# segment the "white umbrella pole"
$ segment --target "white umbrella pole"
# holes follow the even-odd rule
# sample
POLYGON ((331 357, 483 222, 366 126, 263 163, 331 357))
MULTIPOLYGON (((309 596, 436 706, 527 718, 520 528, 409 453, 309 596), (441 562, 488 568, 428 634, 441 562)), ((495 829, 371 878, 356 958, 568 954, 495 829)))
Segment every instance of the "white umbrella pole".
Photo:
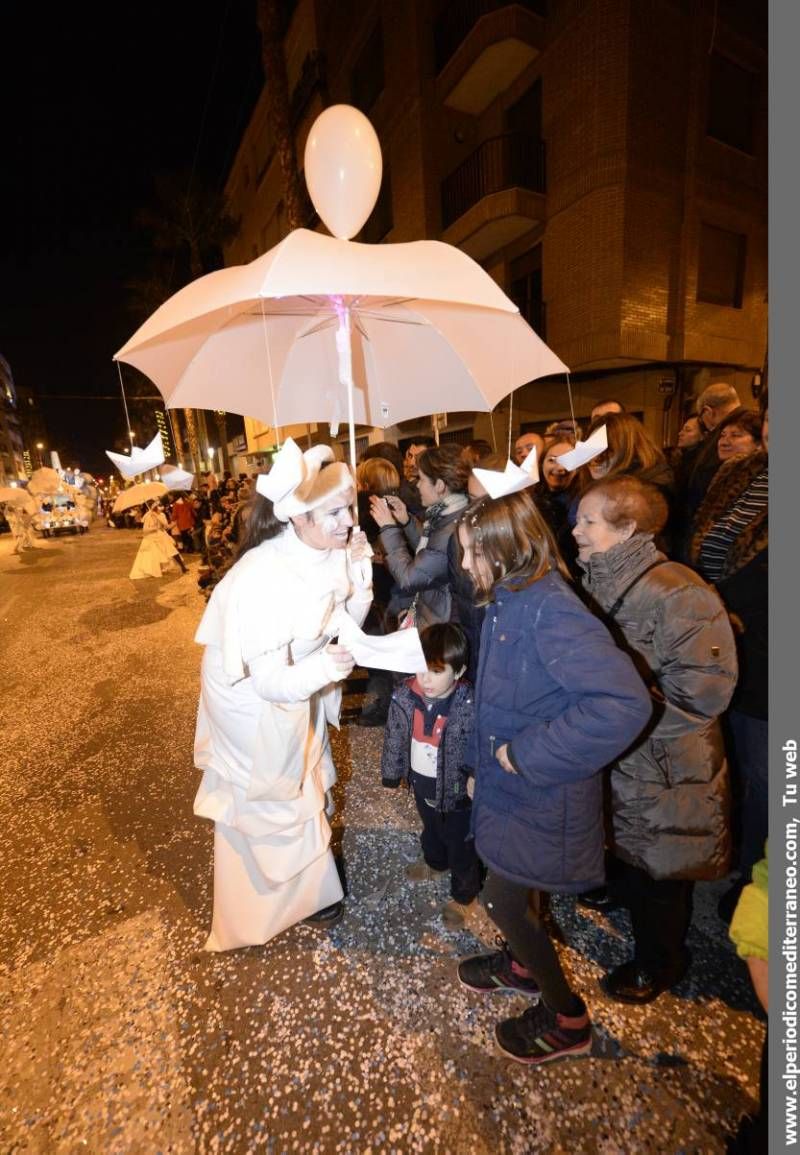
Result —
MULTIPOLYGON (((339 323, 336 333, 336 344, 338 359, 339 381, 347 390, 350 461, 354 486, 356 482, 356 450, 353 393, 354 387, 352 368, 352 358, 350 308, 341 298, 335 298, 335 305, 339 323)), ((358 525, 358 508, 355 500, 353 510, 354 525, 358 525)))

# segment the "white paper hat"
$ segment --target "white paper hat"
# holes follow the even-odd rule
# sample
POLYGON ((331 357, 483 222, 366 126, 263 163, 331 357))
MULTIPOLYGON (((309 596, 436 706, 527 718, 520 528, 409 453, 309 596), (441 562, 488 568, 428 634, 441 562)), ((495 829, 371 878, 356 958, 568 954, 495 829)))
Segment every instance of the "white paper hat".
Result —
POLYGON ((146 448, 132 447, 130 455, 118 454, 111 451, 104 451, 125 479, 130 479, 142 473, 156 468, 164 463, 163 442, 159 431, 146 448))
POLYGON ((597 429, 586 441, 577 443, 574 449, 559 455, 555 459, 568 471, 573 471, 606 451, 608 447, 607 430, 605 424, 597 429))
POLYGON ((520 467, 509 459, 503 472, 474 467, 472 472, 477 479, 492 499, 518 492, 535 484, 539 479, 536 448, 534 445, 520 467))
POLYGON ((194 474, 174 466, 170 465, 165 465, 158 470, 162 481, 166 486, 169 491, 188 491, 192 489, 194 480, 194 474))
POLYGON ((309 512, 331 497, 353 487, 352 473, 344 463, 334 461, 333 451, 326 445, 317 445, 303 453, 292 438, 287 438, 275 459, 269 473, 259 475, 256 484, 257 492, 272 501, 275 515, 280 521, 285 522, 298 515, 309 512))

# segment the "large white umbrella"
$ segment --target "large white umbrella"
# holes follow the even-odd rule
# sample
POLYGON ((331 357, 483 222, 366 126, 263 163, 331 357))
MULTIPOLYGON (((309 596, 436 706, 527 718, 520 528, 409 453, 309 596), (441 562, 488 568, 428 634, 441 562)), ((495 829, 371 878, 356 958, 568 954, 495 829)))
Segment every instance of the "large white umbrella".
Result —
POLYGON ((465 410, 489 411, 515 388, 536 378, 566 371, 566 366, 549 350, 490 276, 462 251, 437 241, 368 245, 351 242, 374 205, 381 179, 380 145, 368 120, 354 108, 334 106, 324 111, 313 125, 306 146, 305 171, 314 205, 334 236, 297 229, 266 254, 245 265, 216 271, 190 284, 161 305, 114 357, 134 365, 154 381, 170 407, 222 408, 276 425, 349 419, 352 456, 355 422, 384 426, 434 412, 465 410))
POLYGON ((336 423, 347 416, 347 394, 341 386, 341 332, 350 329, 352 353, 353 417, 357 423, 384 426, 434 412, 493 409, 510 391, 535 378, 567 371, 563 363, 548 349, 489 275, 461 250, 434 240, 381 246, 363 245, 298 228, 266 254, 247 265, 220 270, 191 283, 162 305, 115 356, 137 367, 155 382, 170 407, 224 408, 277 426, 316 420, 336 423))
POLYGON ((113 512, 118 513, 163 496, 168 492, 167 486, 160 482, 146 482, 136 484, 125 490, 118 496, 113 505, 113 512))
POLYGON ((9 486, 4 486, 0 488, 0 504, 6 504, 16 509, 25 510, 33 515, 37 512, 38 506, 30 494, 28 494, 24 488, 20 488, 9 486))

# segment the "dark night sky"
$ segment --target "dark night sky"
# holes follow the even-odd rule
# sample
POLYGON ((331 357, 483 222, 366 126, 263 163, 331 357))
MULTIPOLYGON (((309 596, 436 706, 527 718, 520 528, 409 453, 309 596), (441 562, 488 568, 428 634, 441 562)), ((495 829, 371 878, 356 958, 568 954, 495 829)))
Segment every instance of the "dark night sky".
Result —
POLYGON ((111 357, 140 323, 128 306, 125 281, 146 269, 148 239, 135 224, 136 211, 151 199, 154 172, 196 167, 200 177, 221 187, 262 81, 255 0, 218 0, 206 6, 179 0, 145 0, 129 6, 31 5, 9 0, 0 13, 3 64, 0 68, 0 199, 0 351, 9 361, 16 383, 38 391, 52 444, 61 449, 62 462, 104 473, 109 465, 103 452, 125 431, 121 402, 65 400, 66 394, 119 396, 118 374, 111 357))

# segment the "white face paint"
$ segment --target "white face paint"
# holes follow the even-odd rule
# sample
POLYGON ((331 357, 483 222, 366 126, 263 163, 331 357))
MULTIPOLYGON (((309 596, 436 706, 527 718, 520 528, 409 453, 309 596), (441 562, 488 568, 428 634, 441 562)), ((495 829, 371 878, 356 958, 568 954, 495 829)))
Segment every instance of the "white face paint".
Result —
POLYGON ((352 512, 350 507, 355 497, 354 490, 350 489, 328 499, 311 513, 291 519, 299 539, 313 548, 322 550, 346 548, 353 523, 352 512))

